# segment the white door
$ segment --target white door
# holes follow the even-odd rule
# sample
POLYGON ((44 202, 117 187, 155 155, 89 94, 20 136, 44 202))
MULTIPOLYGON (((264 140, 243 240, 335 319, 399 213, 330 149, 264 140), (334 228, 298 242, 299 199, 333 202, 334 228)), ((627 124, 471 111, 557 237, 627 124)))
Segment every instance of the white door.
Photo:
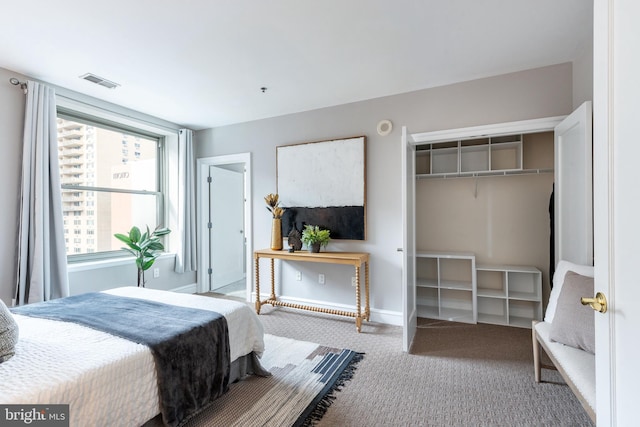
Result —
MULTIPOLYGON (((245 269, 244 203, 244 175, 243 171, 232 170, 233 165, 210 166, 210 174, 211 178, 209 203, 210 219, 210 257, 211 279, 210 290, 216 290, 233 283, 242 281, 242 285, 244 289, 245 269)), ((239 164, 240 168, 244 168, 244 164, 239 164)))
POLYGON ((638 160, 640 156, 639 132, 640 88, 638 81, 640 66, 637 43, 640 38, 640 1, 596 0, 594 4, 594 197, 595 251, 595 290, 605 293, 609 306, 607 314, 596 314, 596 412, 598 426, 626 426, 637 425, 638 389, 640 382, 640 369, 637 361, 640 350, 639 330, 640 326, 640 283, 638 269, 640 258, 640 192, 638 184, 638 160))
POLYGON ((586 102, 555 127, 555 184, 554 188, 555 200, 555 264, 560 260, 565 260, 584 265, 593 265, 593 239, 592 166, 592 111, 591 102, 586 102))
POLYGON ((402 285, 403 307, 403 351, 409 352, 416 330, 417 324, 416 301, 415 232, 415 146, 409 143, 406 126, 402 128, 402 195, 403 217, 403 245, 402 249, 403 259, 403 276, 402 285))

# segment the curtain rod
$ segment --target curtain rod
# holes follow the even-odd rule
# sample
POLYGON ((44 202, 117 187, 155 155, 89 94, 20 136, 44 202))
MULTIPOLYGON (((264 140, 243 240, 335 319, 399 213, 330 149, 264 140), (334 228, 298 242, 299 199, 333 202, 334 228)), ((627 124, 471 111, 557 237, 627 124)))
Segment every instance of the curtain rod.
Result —
POLYGON ((27 94, 28 91, 26 82, 22 82, 16 78, 14 77, 13 77, 9 79, 9 81, 12 85, 19 86, 23 90, 24 94, 27 94))

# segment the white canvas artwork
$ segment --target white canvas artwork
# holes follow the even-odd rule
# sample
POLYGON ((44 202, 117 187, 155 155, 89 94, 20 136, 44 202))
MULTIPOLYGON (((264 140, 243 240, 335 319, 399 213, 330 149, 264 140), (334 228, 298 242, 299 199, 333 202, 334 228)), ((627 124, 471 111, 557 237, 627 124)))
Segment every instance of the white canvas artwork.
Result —
POLYGON ((364 206, 364 157, 363 142, 364 136, 356 139, 340 140, 278 147, 278 190, 283 204, 289 206, 321 207, 364 206))
POLYGON ((365 236, 366 175, 366 136, 357 137, 277 147, 277 190, 283 207, 289 208, 289 212, 285 218, 285 233, 293 226, 301 230, 303 224, 320 225, 331 230, 332 238, 364 240, 365 236))

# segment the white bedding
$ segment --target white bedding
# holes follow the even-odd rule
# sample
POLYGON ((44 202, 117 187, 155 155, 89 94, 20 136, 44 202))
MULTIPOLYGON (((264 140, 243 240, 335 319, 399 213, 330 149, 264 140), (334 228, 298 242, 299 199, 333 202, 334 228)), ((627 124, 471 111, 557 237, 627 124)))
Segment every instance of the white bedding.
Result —
MULTIPOLYGON (((0 365, 0 403, 41 404, 70 403, 70 426, 98 425, 103 426, 139 426, 160 412, 156 375, 153 358, 149 348, 109 334, 71 323, 14 315, 19 325, 20 334, 15 356, 0 365)), ((255 313, 245 304, 235 301, 133 287, 126 287, 105 291, 110 294, 140 298, 182 306, 215 311, 224 315, 228 323, 231 361, 253 351, 261 355, 264 350, 263 328, 255 313)))

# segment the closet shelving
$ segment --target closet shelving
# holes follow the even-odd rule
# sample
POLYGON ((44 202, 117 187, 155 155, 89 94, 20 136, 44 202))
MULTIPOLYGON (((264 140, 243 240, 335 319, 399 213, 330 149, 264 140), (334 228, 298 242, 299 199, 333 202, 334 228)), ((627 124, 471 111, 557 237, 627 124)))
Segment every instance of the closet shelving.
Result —
POLYGON ((416 296, 418 316, 423 317, 469 323, 477 323, 476 296, 476 277, 475 254, 466 252, 416 252, 416 259, 416 296))
POLYGON ((542 320, 542 274, 540 270, 531 266, 492 265, 478 264, 476 268, 477 280, 477 300, 478 322, 530 328, 532 320, 542 320))
POLYGON ((530 328, 532 320, 542 320, 542 272, 535 267, 525 266, 475 264, 475 254, 468 252, 416 252, 416 296, 418 317, 422 317, 468 323, 485 323, 530 328))
POLYGON ((524 169, 523 164, 523 146, 524 142, 522 134, 451 141, 436 142, 418 145, 416 151, 416 178, 420 179, 429 178, 439 178, 485 176, 526 174, 537 173, 551 173, 554 169, 524 169))

